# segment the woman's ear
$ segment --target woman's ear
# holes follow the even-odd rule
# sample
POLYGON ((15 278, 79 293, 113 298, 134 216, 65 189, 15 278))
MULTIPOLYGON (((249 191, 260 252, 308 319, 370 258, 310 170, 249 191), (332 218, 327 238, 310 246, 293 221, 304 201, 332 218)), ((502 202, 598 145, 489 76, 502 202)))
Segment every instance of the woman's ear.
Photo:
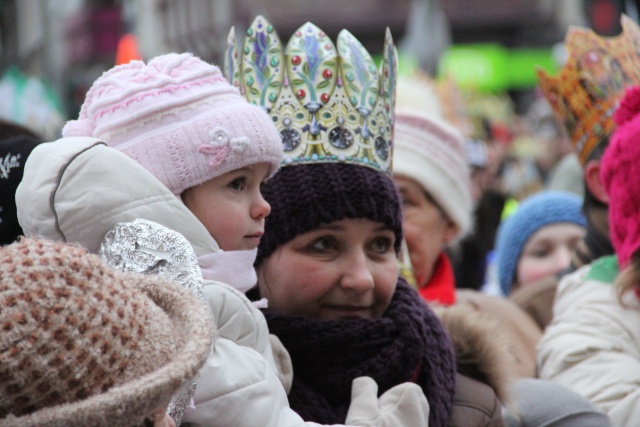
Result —
POLYGON ((459 228, 451 219, 447 218, 446 217, 447 224, 445 229, 443 242, 445 246, 447 246, 458 236, 459 232, 459 228))
POLYGON ((609 204, 609 198, 600 177, 600 173, 601 159, 587 161, 584 170, 584 175, 585 183, 589 191, 593 194, 596 199, 605 204, 609 204))

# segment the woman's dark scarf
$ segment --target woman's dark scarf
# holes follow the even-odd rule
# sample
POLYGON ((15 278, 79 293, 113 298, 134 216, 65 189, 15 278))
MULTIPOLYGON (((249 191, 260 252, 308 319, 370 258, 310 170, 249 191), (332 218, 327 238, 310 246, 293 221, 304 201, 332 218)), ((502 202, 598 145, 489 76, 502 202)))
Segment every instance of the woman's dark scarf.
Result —
POLYGON ((305 420, 325 424, 344 423, 351 399, 351 387, 353 379, 362 376, 371 376, 379 386, 379 395, 396 385, 409 381, 415 382, 421 386, 430 405, 429 427, 445 427, 452 409, 455 383, 455 358, 449 338, 439 320, 418 295, 403 279, 399 279, 398 285, 390 306, 381 318, 332 321, 320 321, 301 317, 265 312, 270 332, 279 338, 291 355, 294 373, 292 388, 289 397, 290 406, 305 420))

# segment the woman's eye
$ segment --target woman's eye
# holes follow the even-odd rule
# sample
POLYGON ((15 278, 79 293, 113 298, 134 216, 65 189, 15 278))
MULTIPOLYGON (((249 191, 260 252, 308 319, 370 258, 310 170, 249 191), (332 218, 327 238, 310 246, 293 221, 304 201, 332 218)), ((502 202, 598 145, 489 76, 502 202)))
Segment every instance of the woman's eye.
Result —
POLYGON ((403 197, 402 200, 402 205, 405 206, 412 206, 416 204, 410 199, 403 197))
POLYGON ((235 179, 229 183, 229 187, 234 190, 243 190, 246 184, 246 180, 244 177, 240 177, 235 179))
POLYGON ((372 249, 376 252, 383 253, 387 252, 391 248, 392 244, 391 240, 389 238, 385 237, 381 237, 374 239, 371 245, 372 249))
POLYGON ((315 242, 313 242, 311 247, 315 250, 320 251, 324 251, 333 249, 337 246, 335 240, 331 238, 327 237, 317 239, 315 242))

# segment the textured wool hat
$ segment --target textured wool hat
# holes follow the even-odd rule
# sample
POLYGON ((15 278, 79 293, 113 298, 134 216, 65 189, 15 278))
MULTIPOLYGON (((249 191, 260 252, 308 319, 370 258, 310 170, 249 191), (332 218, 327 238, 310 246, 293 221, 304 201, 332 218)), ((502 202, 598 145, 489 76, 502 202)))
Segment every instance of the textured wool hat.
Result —
POLYGON ((458 228, 458 238, 471 231, 473 208, 471 193, 470 172, 465 150, 463 137, 457 130, 444 121, 417 110, 404 110, 398 109, 396 113, 393 166, 395 175, 407 177, 415 180, 428 192, 458 228))
POLYGON ((175 392, 187 381, 191 380, 205 361, 215 335, 210 314, 205 305, 177 284, 155 277, 119 272, 108 267, 96 256, 79 247, 45 240, 24 239, 0 249, 0 324, 4 330, 0 337, 0 426, 68 426, 72 425, 101 426, 142 425, 145 419, 166 406, 175 392))
POLYGON ((573 194, 561 192, 545 191, 534 194, 522 201, 513 215, 504 220, 498 230, 495 249, 497 257, 498 277, 500 287, 504 295, 508 295, 514 280, 517 264, 523 249, 527 241, 536 231, 545 226, 558 223, 572 223, 586 228, 586 219, 581 211, 582 205, 581 198, 573 194))
POLYGON ((637 139, 640 134, 640 85, 628 90, 614 116, 617 127, 612 136, 610 143, 601 160, 601 178, 609 198, 608 211, 609 219, 610 237, 621 267, 625 267, 631 257, 640 247, 640 192, 637 184, 640 179, 640 146, 637 139))
POLYGON ((41 142, 36 136, 26 135, 15 135, 0 140, 0 246, 14 242, 21 235, 23 235, 23 231, 18 222, 15 195, 16 190, 22 179, 24 171, 24 166, 28 157, 33 149, 41 142))
POLYGON ((348 218, 363 218, 382 223, 388 226, 396 235, 396 251, 400 247, 402 236, 400 199, 392 180, 388 175, 368 167, 337 163, 317 163, 283 167, 263 188, 263 197, 271 206, 271 212, 265 221, 265 232, 259 244, 256 267, 277 248, 299 235, 312 230, 321 225, 348 218))
POLYGON ((179 54, 171 53, 154 58, 146 64, 138 60, 111 69, 96 80, 87 94, 78 119, 67 123, 62 132, 63 136, 91 136, 101 139, 111 146, 125 153, 147 169, 177 196, 187 189, 229 172, 255 163, 266 162, 271 164, 271 174, 275 173, 282 157, 281 139, 271 119, 262 108, 248 103, 238 90, 230 85, 216 66, 211 65, 188 53, 179 54))

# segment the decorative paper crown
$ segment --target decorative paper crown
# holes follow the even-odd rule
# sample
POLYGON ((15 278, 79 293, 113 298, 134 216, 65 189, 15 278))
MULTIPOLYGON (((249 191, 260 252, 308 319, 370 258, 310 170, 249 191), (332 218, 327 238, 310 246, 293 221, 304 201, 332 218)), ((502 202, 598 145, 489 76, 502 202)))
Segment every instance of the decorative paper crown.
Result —
POLYGON ((557 77, 551 77, 542 70, 538 70, 538 77, 541 88, 552 107, 557 118, 564 124, 583 166, 595 147, 610 136, 615 125, 612 117, 626 87, 640 83, 640 28, 625 14, 621 18, 622 33, 618 37, 602 38, 588 28, 572 27, 568 30, 565 41, 568 57, 567 63, 557 77))
POLYGON ((379 71, 369 54, 357 39, 345 29, 340 32, 336 48, 328 36, 312 23, 307 22, 294 33, 285 49, 274 29, 264 17, 257 16, 247 31, 240 57, 236 48, 235 32, 233 27, 228 38, 224 69, 229 82, 238 87, 250 102, 264 107, 271 116, 281 135, 284 152, 283 165, 324 162, 343 162, 369 166, 390 174, 393 144, 392 140, 397 70, 397 55, 389 29, 386 30, 383 58, 379 71))

